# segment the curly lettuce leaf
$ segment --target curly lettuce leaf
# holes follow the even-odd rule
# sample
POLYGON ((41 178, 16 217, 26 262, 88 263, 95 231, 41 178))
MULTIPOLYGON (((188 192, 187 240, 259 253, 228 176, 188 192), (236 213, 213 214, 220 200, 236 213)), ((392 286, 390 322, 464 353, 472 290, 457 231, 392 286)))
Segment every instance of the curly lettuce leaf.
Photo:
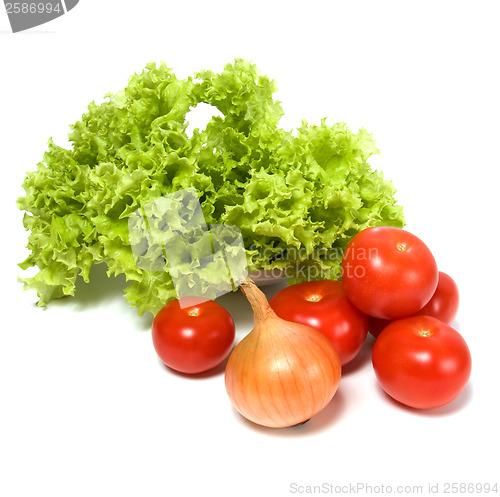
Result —
MULTIPOLYGON (((403 211, 394 198, 395 188, 368 164, 369 157, 378 151, 371 136, 363 128, 357 133, 351 132, 345 123, 309 125, 304 121, 295 135, 277 126, 284 111, 274 97, 276 83, 260 73, 255 65, 238 58, 219 74, 206 70, 180 81, 166 64, 148 64, 142 73, 133 75, 125 89, 115 94, 108 93, 103 104, 91 103, 81 120, 71 126, 70 149, 61 148, 49 140, 48 149, 34 172, 28 173, 23 184, 26 194, 18 200, 18 207, 25 211, 24 226, 29 231, 28 246, 31 252, 20 268, 38 267, 39 271, 33 278, 22 278, 26 288, 34 289, 39 297, 39 305, 44 306, 52 299, 74 294, 77 276, 87 281, 93 264, 106 264, 109 275, 125 274, 128 284, 124 296, 142 314, 148 311, 156 314, 167 301, 177 297, 169 270, 147 271, 137 267, 130 245, 128 219, 134 211, 162 196, 186 188, 194 187, 198 190, 206 223, 236 225, 242 232, 250 270, 285 270, 290 282, 319 278, 337 278, 342 252, 352 236, 364 228, 379 225, 404 226, 403 211), (204 130, 195 129, 191 137, 186 133, 188 112, 199 103, 214 105, 224 117, 213 117, 204 130)), ((218 275, 215 264, 212 276, 216 282, 218 275)))

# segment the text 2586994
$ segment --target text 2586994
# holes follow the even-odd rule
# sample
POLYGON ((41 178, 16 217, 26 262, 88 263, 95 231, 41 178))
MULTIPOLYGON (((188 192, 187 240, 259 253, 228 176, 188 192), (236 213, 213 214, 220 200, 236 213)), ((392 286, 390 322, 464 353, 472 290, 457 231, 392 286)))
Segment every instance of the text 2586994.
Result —
POLYGON ((44 14, 42 13, 50 14, 54 12, 60 14, 58 13, 62 13, 62 7, 61 3, 56 3, 55 5, 51 3, 37 2, 16 2, 12 3, 6 3, 5 5, 7 14, 36 14, 34 13, 44 14))

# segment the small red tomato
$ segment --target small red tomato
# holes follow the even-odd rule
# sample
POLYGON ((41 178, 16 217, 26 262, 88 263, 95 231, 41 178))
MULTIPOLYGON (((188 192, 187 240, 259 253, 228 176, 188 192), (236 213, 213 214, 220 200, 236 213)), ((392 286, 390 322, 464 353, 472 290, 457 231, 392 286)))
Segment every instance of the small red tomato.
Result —
POLYGON ((455 318, 459 307, 459 293, 458 288, 455 282, 450 276, 443 272, 439 272, 439 278, 438 285, 434 294, 431 299, 421 310, 416 313, 418 315, 426 315, 434 317, 448 324, 451 324, 455 318))
POLYGON ((384 391, 396 400, 408 406, 421 409, 428 409, 442 406, 454 400, 463 390, 469 379, 471 371, 471 357, 469 349, 465 341, 457 331, 442 321, 430 316, 413 316, 392 322, 381 332, 374 345, 372 352, 372 363, 377 378, 384 391))
POLYGON ((339 281, 325 280, 298 283, 285 288, 276 293, 270 301, 271 306, 278 316, 288 321, 304 324, 314 328, 330 339, 338 353, 343 365, 351 361, 357 354, 361 348, 366 338, 368 329, 368 317, 360 311, 347 299, 342 285, 339 281))
POLYGON ((347 246, 342 262, 342 281, 347 295, 354 305, 366 314, 383 319, 396 319, 414 314, 427 304, 436 290, 438 279, 438 271, 435 259, 429 249, 419 238, 405 230, 392 227, 383 226, 365 229, 354 236, 347 246))
POLYGON ((161 309, 154 319, 152 327, 152 337, 155 350, 162 361, 171 368, 183 373, 195 374, 209 370, 220 364, 231 351, 235 336, 235 327, 231 315, 221 306, 213 301, 208 301, 187 307, 181 308, 178 300, 174 299, 161 309))
MULTIPOLYGON (((439 278, 438 285, 434 294, 430 301, 419 311, 413 315, 426 315, 434 317, 448 324, 452 323, 456 316, 459 304, 459 294, 457 285, 452 278, 445 273, 439 271, 439 278)), ((391 320, 376 318, 369 316, 369 331, 376 338, 386 326, 392 322, 391 320)))

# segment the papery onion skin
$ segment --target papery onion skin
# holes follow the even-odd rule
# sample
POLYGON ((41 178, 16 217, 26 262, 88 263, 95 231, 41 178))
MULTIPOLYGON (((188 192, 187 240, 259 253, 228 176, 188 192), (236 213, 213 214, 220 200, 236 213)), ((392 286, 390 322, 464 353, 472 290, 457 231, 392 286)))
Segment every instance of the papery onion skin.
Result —
POLYGON ((305 325, 287 322, 266 309, 261 315, 255 314, 255 329, 240 341, 230 356, 226 367, 225 380, 226 390, 233 405, 244 417, 259 425, 276 428, 293 426, 306 421, 323 409, 331 401, 337 390, 341 375, 341 364, 339 356, 331 342, 317 330, 305 325))

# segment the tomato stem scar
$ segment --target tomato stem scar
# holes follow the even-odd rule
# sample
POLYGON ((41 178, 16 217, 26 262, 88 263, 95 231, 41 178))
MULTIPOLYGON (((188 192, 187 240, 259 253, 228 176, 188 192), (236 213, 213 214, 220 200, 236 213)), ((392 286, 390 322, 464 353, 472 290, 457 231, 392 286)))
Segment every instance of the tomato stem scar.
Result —
POLYGON ((398 243, 397 245, 397 249, 400 251, 405 251, 406 249, 406 245, 403 243, 398 243))
POLYGON ((322 298, 322 296, 320 295, 313 295, 306 297, 306 300, 310 302, 319 302, 322 298))
POLYGON ((423 337, 430 337, 432 334, 430 330, 420 330, 419 334, 423 337))
POLYGON ((199 314, 199 310, 200 309, 197 308, 193 309, 188 312, 189 316, 198 316, 199 314))

